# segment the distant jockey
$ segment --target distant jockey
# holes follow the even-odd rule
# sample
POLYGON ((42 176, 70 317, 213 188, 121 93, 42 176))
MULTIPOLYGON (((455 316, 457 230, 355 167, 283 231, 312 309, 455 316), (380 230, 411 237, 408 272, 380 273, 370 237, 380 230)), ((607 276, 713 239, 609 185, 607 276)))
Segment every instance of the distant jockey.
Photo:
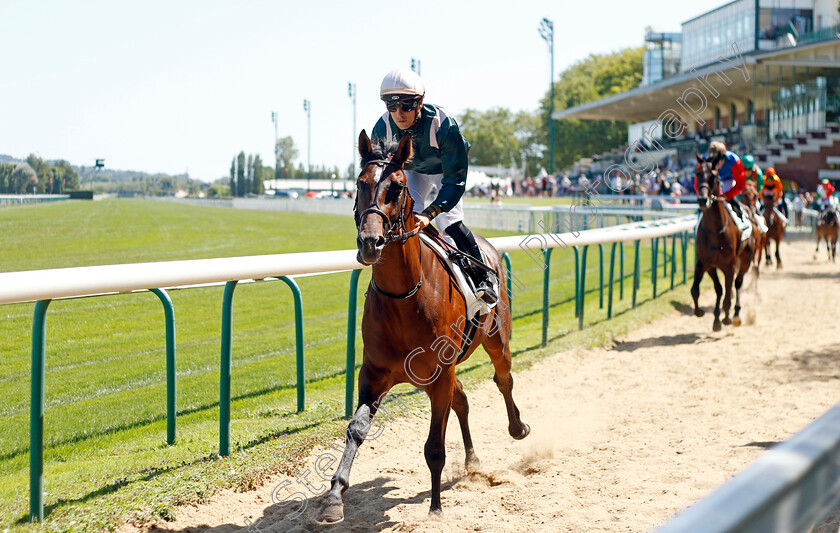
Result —
POLYGON ((817 202, 820 213, 820 219, 822 219, 827 213, 829 209, 834 208, 836 209, 838 205, 838 198, 834 195, 835 189, 834 187, 828 179, 823 179, 817 188, 817 202))
POLYGON ((774 205, 787 217, 787 209, 786 202, 782 201, 783 195, 783 185, 780 178, 776 173, 774 168, 771 167, 766 170, 764 177, 764 182, 761 194, 762 198, 769 194, 773 196, 774 205))

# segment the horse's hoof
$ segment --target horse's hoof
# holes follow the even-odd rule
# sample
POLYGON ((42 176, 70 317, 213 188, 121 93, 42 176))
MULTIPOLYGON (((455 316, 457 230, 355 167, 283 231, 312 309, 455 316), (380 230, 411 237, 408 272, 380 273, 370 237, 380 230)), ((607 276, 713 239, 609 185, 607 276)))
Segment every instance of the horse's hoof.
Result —
POLYGON ((698 307, 696 309, 695 307, 694 313, 696 317, 702 317, 705 315, 705 311, 698 307))
POLYGON ((333 503, 329 504, 325 504, 320 511, 316 522, 320 525, 330 525, 339 523, 344 520, 343 507, 343 503, 333 503))
POLYGON ((442 518, 443 517, 443 513, 442 509, 430 509, 429 514, 429 518, 436 519, 442 518))
POLYGON ((531 430, 529 425, 528 424, 523 422, 523 428, 521 432, 518 436, 513 434, 510 436, 516 440, 521 440, 528 436, 529 435, 531 430))
POLYGON ((480 461, 477 456, 472 450, 466 456, 465 464, 465 468, 468 473, 473 472, 479 470, 481 465, 480 461))
POLYGON ((741 318, 736 316, 732 321, 732 324, 736 327, 740 326, 742 322, 741 319, 741 318))
POLYGON ((725 325, 730 325, 732 324, 732 320, 728 317, 725 317, 722 322, 725 325))
POLYGON ((713 331, 717 332, 721 331, 722 327, 721 323, 719 320, 715 320, 715 321, 713 324, 713 331))

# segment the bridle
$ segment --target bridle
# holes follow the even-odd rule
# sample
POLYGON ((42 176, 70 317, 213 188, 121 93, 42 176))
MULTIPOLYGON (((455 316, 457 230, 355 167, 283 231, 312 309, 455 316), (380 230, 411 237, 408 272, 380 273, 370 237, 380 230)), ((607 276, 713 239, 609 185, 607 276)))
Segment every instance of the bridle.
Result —
MULTIPOLYGON (((705 174, 703 174, 704 182, 697 186, 698 193, 704 189, 708 191, 707 196, 704 198, 708 201, 707 208, 711 206, 711 202, 721 202, 725 200, 725 196, 714 193, 712 185, 705 180, 705 174)), ((729 219, 724 214, 724 224, 719 233, 724 234, 729 224, 729 219)), ((714 168, 709 170, 709 175, 714 179, 718 179, 714 168)), ((695 173, 695 179, 698 179, 698 173, 695 173)), ((702 168, 698 170, 700 173, 704 172, 702 168)))
MULTIPOLYGON (((385 226, 385 245, 395 241, 402 245, 410 238, 419 233, 419 228, 408 231, 405 225, 405 209, 408 196, 406 192, 407 186, 400 183, 400 203, 399 216, 396 224, 392 224, 390 218, 376 203, 380 186, 386 177, 385 170, 390 164, 401 170, 403 169, 403 163, 397 164, 391 160, 379 159, 366 162, 366 167, 372 165, 384 168, 373 193, 371 204, 357 216, 357 237, 360 232, 365 216, 369 214, 375 214, 381 217, 385 226), (399 233, 394 232, 399 229, 399 233)), ((420 257, 420 276, 414 288, 407 292, 399 295, 393 295, 385 292, 378 288, 372 275, 371 277, 371 286, 377 294, 390 299, 401 300, 407 299, 415 295, 422 285, 422 251, 420 257)))
POLYGON ((405 184, 399 184, 401 189, 400 194, 401 199, 400 204, 399 217, 396 224, 392 224, 390 218, 381 209, 376 203, 380 186, 386 176, 384 171, 390 164, 401 170, 404 168, 402 163, 398 165, 391 160, 380 159, 368 161, 366 166, 373 165, 383 168, 383 173, 378 182, 374 191, 371 204, 358 215, 357 220, 357 235, 360 231, 365 216, 368 214, 376 214, 382 218, 386 229, 384 237, 386 245, 392 242, 397 242, 401 244, 418 233, 419 229, 407 231, 405 224, 405 209, 408 196, 405 191, 407 187, 405 184), (395 234, 395 230, 401 231, 395 234))

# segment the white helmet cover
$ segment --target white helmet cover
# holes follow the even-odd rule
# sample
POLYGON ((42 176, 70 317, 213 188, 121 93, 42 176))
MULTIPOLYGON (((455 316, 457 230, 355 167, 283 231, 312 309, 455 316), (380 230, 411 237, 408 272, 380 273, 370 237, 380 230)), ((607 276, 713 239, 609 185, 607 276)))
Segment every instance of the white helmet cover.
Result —
POLYGON ((397 68, 388 73, 384 78, 381 84, 380 91, 380 97, 384 100, 395 100, 405 98, 406 96, 415 97, 422 97, 425 93, 424 85, 419 75, 408 68, 397 68))

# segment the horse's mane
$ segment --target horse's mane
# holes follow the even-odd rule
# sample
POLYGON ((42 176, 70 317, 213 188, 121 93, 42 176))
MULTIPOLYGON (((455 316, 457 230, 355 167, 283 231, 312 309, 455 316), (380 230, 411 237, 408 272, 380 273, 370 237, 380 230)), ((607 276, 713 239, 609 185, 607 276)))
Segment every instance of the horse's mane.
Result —
MULTIPOLYGON (((363 168, 370 162, 376 160, 387 160, 395 153, 399 145, 399 143, 395 137, 388 136, 378 139, 372 141, 372 148, 370 152, 361 156, 361 167, 363 168)), ((410 157, 407 162, 411 160, 410 157)))

